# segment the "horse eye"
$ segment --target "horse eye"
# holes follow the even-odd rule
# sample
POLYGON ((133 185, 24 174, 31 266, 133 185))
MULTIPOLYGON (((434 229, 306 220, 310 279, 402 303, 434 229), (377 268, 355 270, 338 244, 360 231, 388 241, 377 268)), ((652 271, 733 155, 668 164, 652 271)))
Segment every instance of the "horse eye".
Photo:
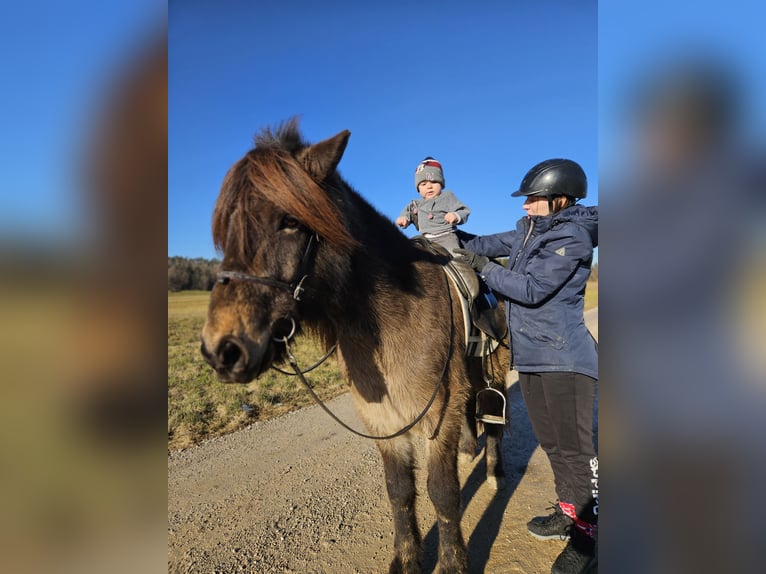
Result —
POLYGON ((283 217, 283 218, 280 224, 280 229, 294 229, 300 226, 300 222, 295 218, 291 216, 287 215, 283 217))

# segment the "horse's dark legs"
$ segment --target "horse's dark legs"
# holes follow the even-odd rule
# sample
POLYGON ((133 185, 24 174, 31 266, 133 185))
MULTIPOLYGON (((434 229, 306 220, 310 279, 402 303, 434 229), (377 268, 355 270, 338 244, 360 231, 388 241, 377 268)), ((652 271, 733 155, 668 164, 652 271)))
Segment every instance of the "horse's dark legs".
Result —
POLYGON ((504 429, 504 425, 496 424, 484 424, 485 442, 485 457, 488 485, 496 490, 502 490, 505 486, 505 476, 501 451, 501 445, 504 429))
MULTIPOLYGON (((486 466, 487 482, 490 487, 497 490, 503 489, 505 485, 505 476, 501 451, 501 443, 504 430, 503 425, 491 424, 484 424, 485 442, 485 449, 484 454, 486 466)), ((478 429, 475 416, 476 402, 476 397, 473 391, 467 402, 466 411, 462 426, 458 452, 460 464, 468 464, 472 462, 476 454, 478 429)))
POLYGON ((468 464, 473 461, 476 454, 477 442, 477 431, 475 417, 475 409, 476 399, 472 392, 466 404, 466 412, 463 420, 458 451, 459 462, 462 464, 468 464))
POLYGON ((422 571, 420 562, 422 541, 415 515, 415 503, 416 495, 412 449, 409 438, 404 437, 387 441, 379 441, 378 446, 383 460, 387 490, 392 510, 394 526, 394 539, 395 555, 389 570, 389 574, 418 574, 422 571))
MULTIPOLYGON (((502 441, 505 425, 495 424, 484 424, 485 437, 486 441, 485 454, 485 459, 487 471, 487 481, 490 486, 497 490, 502 490, 505 486, 505 475, 501 451, 502 441)), ((505 376, 504 385, 502 389, 506 400, 506 417, 508 417, 508 390, 511 380, 511 374, 508 370, 505 376)))
POLYGON ((456 428, 453 437, 442 437, 429 443, 428 456, 428 492, 436 511, 439 535, 439 572, 443 574, 462 574, 468 572, 467 553, 461 529, 460 488, 457 470, 456 446, 459 429, 456 428))
MULTIPOLYGON (((505 475, 501 450, 502 439, 505 425, 495 424, 484 424, 484 429, 486 442, 485 451, 485 459, 487 471, 487 483, 493 488, 497 490, 502 490, 505 486, 505 475)), ((506 417, 508 417, 507 405, 508 399, 508 389, 510 386, 510 372, 506 372, 504 384, 502 391, 505 395, 506 401, 506 417)))

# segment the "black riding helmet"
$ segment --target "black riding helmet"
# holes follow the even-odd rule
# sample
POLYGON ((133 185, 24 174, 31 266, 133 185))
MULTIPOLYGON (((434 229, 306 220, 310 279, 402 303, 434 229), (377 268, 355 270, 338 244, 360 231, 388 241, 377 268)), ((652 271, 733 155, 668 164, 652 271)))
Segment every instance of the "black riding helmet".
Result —
POLYGON ((576 199, 586 198, 587 192, 587 177, 581 166, 572 160, 564 159, 550 159, 537 164, 531 168, 524 177, 518 190, 512 193, 512 197, 529 196, 538 196, 551 198, 563 195, 576 199))

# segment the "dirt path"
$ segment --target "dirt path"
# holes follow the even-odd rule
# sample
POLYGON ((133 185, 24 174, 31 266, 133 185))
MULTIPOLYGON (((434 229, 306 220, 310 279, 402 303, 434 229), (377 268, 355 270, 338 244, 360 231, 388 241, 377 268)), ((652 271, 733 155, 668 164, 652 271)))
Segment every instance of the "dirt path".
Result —
MULTIPOLYGON (((392 553, 392 530, 389 507, 385 494, 382 466, 374 442, 350 435, 317 407, 310 407, 168 456, 168 566, 171 573, 361 573, 386 572, 392 553)), ((515 382, 509 392, 510 435, 506 429, 503 447, 508 486, 497 493, 484 484, 484 464, 480 456, 460 469, 463 506, 463 530, 467 541, 472 573, 547 573, 564 542, 539 542, 526 532, 526 520, 543 511, 555 497, 550 467, 532 432, 518 386, 515 382)), ((418 472, 418 514, 425 547, 424 572, 434 571, 437 539, 434 513, 425 489, 425 472, 418 472)), ((340 417, 361 429, 348 393, 328 403, 340 417)), ((597 308, 586 313, 586 321, 597 338, 597 308)))

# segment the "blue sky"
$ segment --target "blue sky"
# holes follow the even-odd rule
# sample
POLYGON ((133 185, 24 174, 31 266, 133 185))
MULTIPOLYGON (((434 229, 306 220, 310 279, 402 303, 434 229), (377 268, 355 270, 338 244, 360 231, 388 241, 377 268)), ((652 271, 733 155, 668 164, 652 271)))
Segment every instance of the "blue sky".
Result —
POLYGON ((428 154, 443 162, 447 185, 474 211, 464 230, 482 234, 508 230, 523 213, 520 199, 509 197, 529 167, 550 157, 569 157, 582 164, 591 181, 587 205, 597 204, 597 2, 569 0, 464 2, 257 2, 235 1, 205 2, 185 0, 169 2, 169 96, 168 255, 215 257, 209 230, 212 210, 225 171, 250 148, 256 130, 300 114, 303 132, 310 141, 318 141, 347 128, 353 133, 339 170, 349 183, 391 220, 416 193, 413 182, 414 166, 428 154))

